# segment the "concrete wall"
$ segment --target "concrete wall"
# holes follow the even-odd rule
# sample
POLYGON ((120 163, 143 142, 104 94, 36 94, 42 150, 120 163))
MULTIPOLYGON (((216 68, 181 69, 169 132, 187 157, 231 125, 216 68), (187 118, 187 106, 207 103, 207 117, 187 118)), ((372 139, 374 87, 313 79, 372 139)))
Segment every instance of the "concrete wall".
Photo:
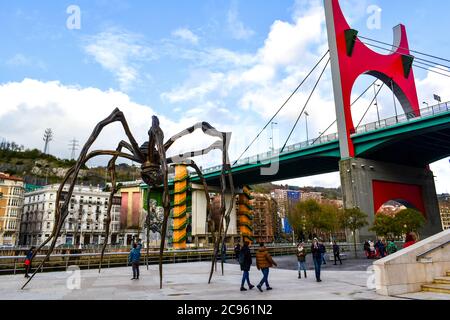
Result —
POLYGON ((359 231, 359 241, 363 242, 368 239, 374 240, 375 234, 369 231, 373 224, 375 217, 375 212, 373 194, 373 180, 416 185, 422 187, 422 195, 427 217, 427 223, 419 234, 424 238, 431 236, 442 231, 442 226, 435 186, 433 172, 429 170, 364 159, 357 158, 353 159, 344 160, 340 162, 340 174, 345 208, 359 207, 364 212, 369 215, 369 226, 359 231))
POLYGON ((375 278, 377 293, 383 295, 398 295, 416 292, 420 292, 423 284, 431 283, 435 278, 444 276, 450 269, 450 244, 444 247, 426 255, 428 262, 418 262, 417 257, 422 254, 449 241, 450 241, 450 230, 447 230, 389 256, 374 263, 375 278))

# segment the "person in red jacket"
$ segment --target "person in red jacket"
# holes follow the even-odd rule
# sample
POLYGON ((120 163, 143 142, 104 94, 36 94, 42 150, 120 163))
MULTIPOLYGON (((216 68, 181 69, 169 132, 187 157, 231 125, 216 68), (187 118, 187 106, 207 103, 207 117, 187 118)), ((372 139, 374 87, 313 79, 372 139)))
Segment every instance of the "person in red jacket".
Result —
POLYGON ((403 248, 406 248, 415 244, 416 242, 416 238, 414 234, 412 233, 408 233, 405 240, 405 245, 404 243, 403 248))

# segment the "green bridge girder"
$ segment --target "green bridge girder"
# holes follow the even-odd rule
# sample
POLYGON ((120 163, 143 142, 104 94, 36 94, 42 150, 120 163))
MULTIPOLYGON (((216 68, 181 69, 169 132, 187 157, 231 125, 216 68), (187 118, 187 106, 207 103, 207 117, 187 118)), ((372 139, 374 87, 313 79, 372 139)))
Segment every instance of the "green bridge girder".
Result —
MULTIPOLYGON (((434 115, 410 120, 406 122, 375 130, 364 133, 354 134, 352 138, 355 146, 356 157, 405 165, 422 168, 436 161, 450 156, 450 109, 449 111, 434 115)), ((333 141, 314 145, 280 155, 278 160, 279 168, 275 175, 261 175, 261 168, 270 168, 269 159, 258 163, 238 165, 232 168, 234 184, 238 186, 292 179, 339 171, 340 153, 338 139, 333 141)), ((204 174, 209 186, 220 186, 220 170, 204 174)), ((196 176, 191 176, 190 181, 196 183, 200 183, 200 179, 196 176)), ((173 181, 169 181, 169 185, 173 188, 173 181)), ((272 160, 276 163, 276 159, 272 160)))
MULTIPOLYGON (((364 133, 356 134, 352 136, 355 145, 356 157, 401 164, 423 168, 429 164, 444 158, 450 156, 450 111, 435 115, 411 120, 406 122, 364 133)), ((268 182, 284 180, 334 172, 339 170, 340 153, 338 140, 316 145, 288 153, 282 154, 279 158, 279 169, 276 175, 265 176, 261 174, 261 168, 269 166, 268 162, 241 165, 232 168, 234 183, 238 185, 254 184, 268 182)), ((210 185, 219 185, 220 170, 204 175, 210 185)), ((199 177, 192 177, 191 182, 200 182, 199 177)))

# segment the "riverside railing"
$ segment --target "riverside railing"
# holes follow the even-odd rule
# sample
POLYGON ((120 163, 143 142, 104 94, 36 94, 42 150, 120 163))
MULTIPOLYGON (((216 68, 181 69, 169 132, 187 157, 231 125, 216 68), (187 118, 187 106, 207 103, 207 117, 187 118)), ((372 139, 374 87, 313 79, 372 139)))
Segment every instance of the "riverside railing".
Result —
MULTIPOLYGON (((450 112, 450 102, 446 102, 420 109, 421 116, 416 117, 414 113, 408 113, 402 114, 360 126, 356 130, 356 134, 366 133, 396 125, 402 123, 419 120, 428 117, 450 112)), ((318 138, 287 146, 281 154, 281 149, 280 149, 256 155, 239 160, 235 165, 238 166, 268 162, 281 155, 323 144, 338 140, 338 133, 333 133, 331 134, 322 136, 318 138)), ((207 174, 219 171, 223 168, 220 165, 208 168, 202 170, 203 174, 207 174)), ((197 176, 194 172, 190 176, 197 176)))
MULTIPOLYGON (((83 270, 98 269, 100 262, 100 253, 82 253, 80 254, 59 254, 51 255, 49 260, 39 272, 45 272, 66 271, 69 266, 76 266, 83 270)), ((197 249, 195 250, 175 250, 165 251, 163 257, 163 264, 169 264, 185 263, 196 262, 211 261, 214 253, 214 249, 197 249)), ((25 271, 25 256, 0 256, 0 275, 13 274, 23 274, 25 271)), ((107 268, 124 267, 128 266, 128 252, 107 252, 104 257, 102 268, 107 268)), ((292 245, 272 246, 268 245, 267 247, 272 257, 294 255, 296 252, 296 246, 292 245)), ((159 251, 150 251, 148 256, 145 247, 142 251, 141 264, 157 265, 159 262, 159 251)), ((353 252, 353 244, 341 244, 341 252, 353 252)), ((37 255, 33 262, 33 267, 37 267, 46 255, 37 255)), ((226 254, 226 259, 236 259, 233 249, 229 249, 226 254)), ((254 256, 259 246, 252 246, 251 251, 254 256)), ((327 246, 327 253, 332 252, 331 246, 327 246)), ((217 260, 220 262, 220 253, 217 260)), ((32 268, 33 272, 36 269, 32 268)), ((308 248, 309 244, 305 246, 308 248)))

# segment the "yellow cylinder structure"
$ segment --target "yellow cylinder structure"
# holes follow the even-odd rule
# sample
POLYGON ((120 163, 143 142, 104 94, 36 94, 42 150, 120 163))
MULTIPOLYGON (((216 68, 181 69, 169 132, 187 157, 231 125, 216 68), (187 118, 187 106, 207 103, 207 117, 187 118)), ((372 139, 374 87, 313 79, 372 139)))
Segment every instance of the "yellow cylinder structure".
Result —
POLYGON ((250 204, 250 200, 252 200, 251 191, 250 187, 246 186, 243 189, 243 193, 239 195, 238 224, 241 236, 244 241, 248 241, 252 244, 254 242, 253 233, 253 208, 250 204))
POLYGON ((173 249, 186 249, 187 231, 186 232, 187 224, 187 200, 188 178, 188 171, 186 165, 177 165, 175 168, 174 195, 173 222, 173 249))

